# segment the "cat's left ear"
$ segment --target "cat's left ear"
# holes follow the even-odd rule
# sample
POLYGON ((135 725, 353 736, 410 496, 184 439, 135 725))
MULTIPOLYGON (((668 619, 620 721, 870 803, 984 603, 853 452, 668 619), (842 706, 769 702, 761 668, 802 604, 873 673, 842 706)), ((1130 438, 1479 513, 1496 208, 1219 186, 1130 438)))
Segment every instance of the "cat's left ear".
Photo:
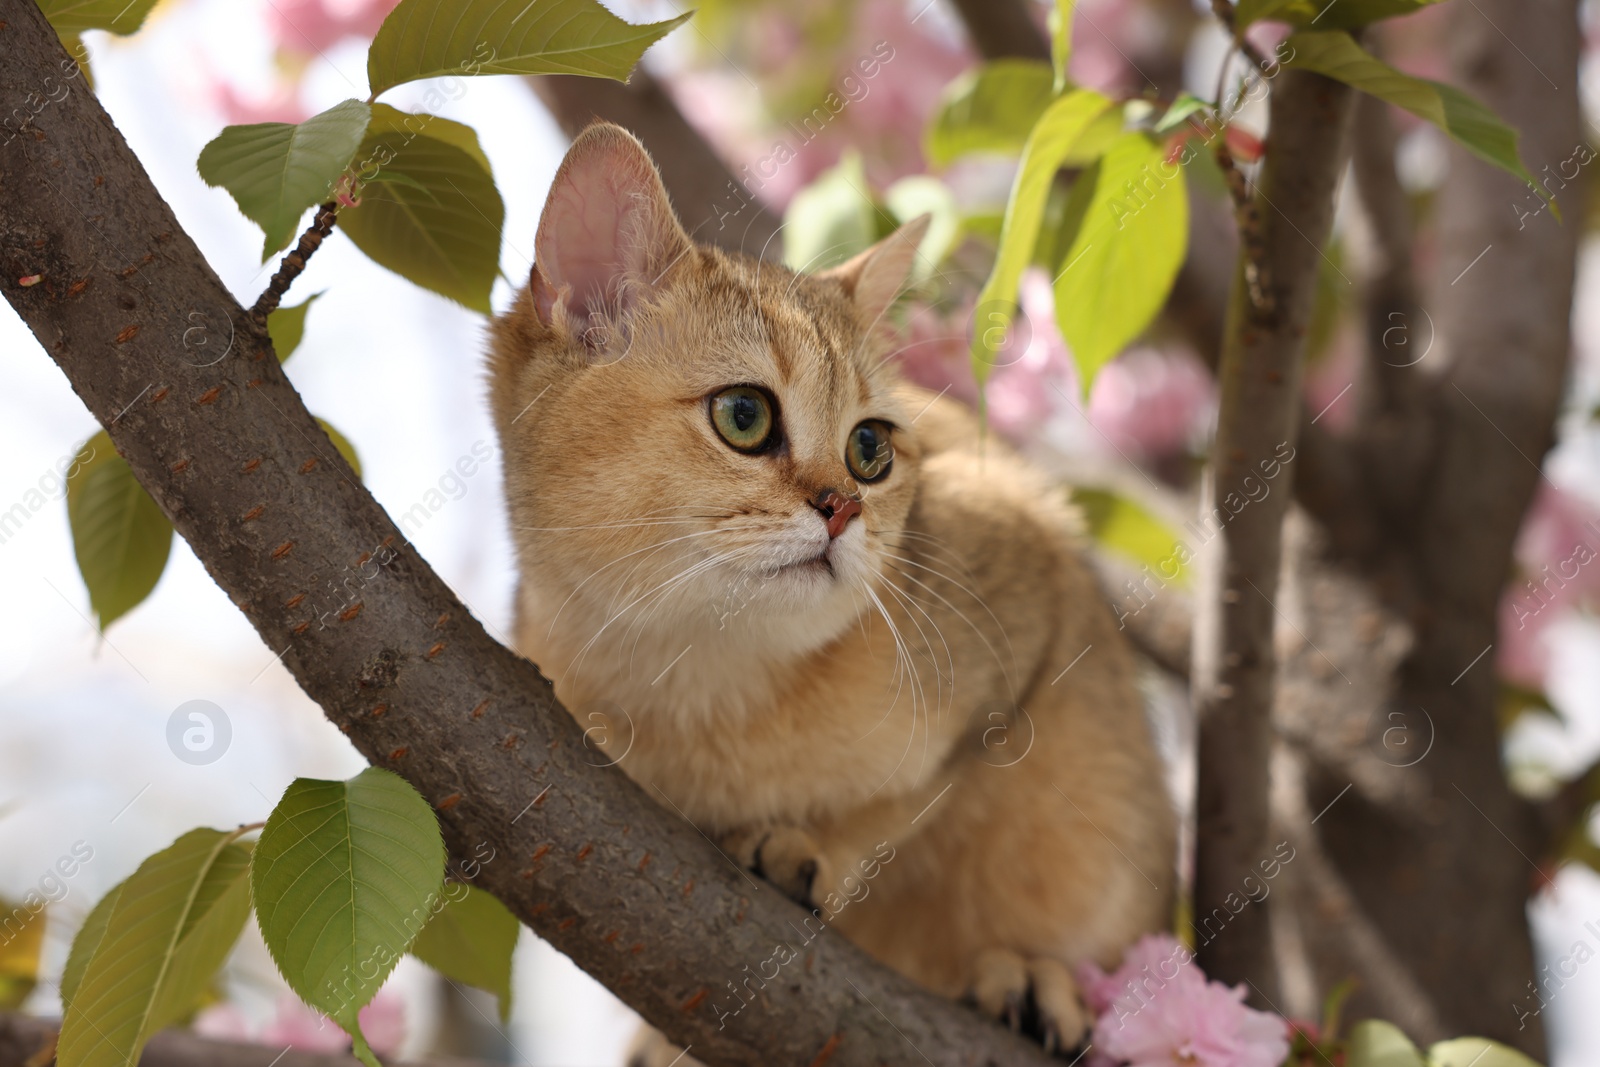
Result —
POLYGON ((842 264, 818 275, 840 281, 854 302, 857 320, 863 329, 871 330, 905 287, 931 220, 931 215, 924 214, 906 223, 871 247, 842 264))

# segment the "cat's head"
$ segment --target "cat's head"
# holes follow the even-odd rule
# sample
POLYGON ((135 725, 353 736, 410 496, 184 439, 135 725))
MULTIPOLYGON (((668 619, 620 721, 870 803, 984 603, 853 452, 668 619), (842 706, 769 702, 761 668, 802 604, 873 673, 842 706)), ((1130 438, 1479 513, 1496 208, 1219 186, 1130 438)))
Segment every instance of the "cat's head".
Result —
POLYGON ((913 500, 919 454, 911 423, 916 415, 892 366, 882 318, 906 282, 926 220, 917 220, 838 268, 810 276, 694 243, 678 223, 654 166, 638 141, 618 127, 600 124, 581 133, 558 171, 540 222, 530 283, 491 328, 491 400, 505 458, 507 499, 527 598, 562 614, 552 625, 574 627, 585 638, 614 618, 616 627, 778 626, 824 639, 849 625, 897 539, 913 500))

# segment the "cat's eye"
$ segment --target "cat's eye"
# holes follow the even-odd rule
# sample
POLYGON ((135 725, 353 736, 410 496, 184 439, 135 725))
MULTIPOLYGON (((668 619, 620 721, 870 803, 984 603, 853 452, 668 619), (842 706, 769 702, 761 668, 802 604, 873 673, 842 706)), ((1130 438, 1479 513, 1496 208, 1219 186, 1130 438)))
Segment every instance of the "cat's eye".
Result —
POLYGON ((891 444, 891 429, 886 423, 876 420, 868 420, 859 424, 851 431, 846 450, 847 462, 853 474, 863 482, 872 482, 880 479, 888 473, 893 461, 893 452, 891 444))
POLYGON ((738 386, 721 391, 711 398, 711 421, 720 436, 734 449, 744 452, 760 452, 772 444, 775 437, 776 423, 772 402, 768 396, 760 390, 749 386, 738 386))

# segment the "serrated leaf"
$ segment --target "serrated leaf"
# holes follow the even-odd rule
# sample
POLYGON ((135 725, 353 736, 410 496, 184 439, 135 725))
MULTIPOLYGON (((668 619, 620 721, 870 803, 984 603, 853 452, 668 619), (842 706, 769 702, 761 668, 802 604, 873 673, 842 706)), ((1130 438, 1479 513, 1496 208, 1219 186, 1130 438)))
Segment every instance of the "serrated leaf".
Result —
POLYGON ((85 969, 102 941, 111 915, 126 881, 125 879, 105 894, 90 912, 74 937, 60 982, 60 993, 63 1004, 69 1004, 74 1000, 85 969))
POLYGON ((335 447, 350 465, 359 478, 362 474, 362 469, 358 455, 354 447, 342 433, 336 429, 327 421, 319 417, 314 417, 335 447))
POLYGON ((1052 102, 1033 129, 1024 148, 1007 207, 995 264, 977 300, 974 335, 971 348, 974 373, 980 385, 986 380, 996 351, 1003 345, 1014 312, 1021 277, 1032 256, 1037 241, 1052 180, 1061 163, 1085 131, 1113 106, 1111 100, 1091 90, 1077 89, 1052 102))
POLYGON ((359 187, 359 204, 340 210, 339 227, 374 261, 411 281, 477 311, 488 314, 490 290, 497 274, 505 208, 473 129, 433 115, 405 113, 383 104, 374 104, 370 124, 355 157, 354 171, 359 187))
POLYGON ((128 35, 138 30, 158 0, 38 0, 39 6, 53 27, 63 36, 91 29, 103 29, 119 35, 128 35))
POLYGON ((1552 206, 1553 213, 1559 217, 1554 198, 1544 186, 1535 183, 1518 154, 1518 134, 1481 103, 1452 86, 1406 75, 1392 68, 1362 48, 1347 32, 1297 33, 1286 41, 1293 54, 1283 65, 1320 73, 1406 110, 1439 128, 1475 155, 1526 182, 1552 206))
POLYGON ((1071 53, 1071 37, 1076 0, 1054 0, 1047 19, 1051 42, 1052 64, 1054 74, 1053 91, 1058 94, 1064 91, 1069 84, 1068 69, 1071 53))
POLYGON ((76 559, 101 630, 139 604, 158 583, 169 556, 173 532, 171 523, 136 479, 126 461, 116 451, 104 430, 91 437, 77 453, 90 455, 67 481, 67 508, 76 559))
POLYGON ((137 1063, 144 1043, 156 1031, 187 1015, 201 998, 242 930, 250 908, 248 886, 249 848, 236 840, 237 834, 199 828, 180 837, 172 846, 148 858, 120 889, 97 944, 88 957, 63 1018, 57 1052, 58 1067, 125 1067, 137 1063))
POLYGON ((1169 525, 1135 501, 1111 491, 1082 487, 1072 490, 1072 503, 1082 512, 1089 534, 1096 542, 1138 564, 1147 565, 1164 580, 1187 582, 1187 569, 1184 560, 1187 550, 1180 552, 1178 537, 1169 525))
POLYGON ((872 245, 878 236, 877 211, 867 192, 867 182, 860 156, 850 151, 838 164, 822 173, 792 198, 784 214, 784 264, 797 271, 816 272, 838 265, 872 245))
POLYGON ((264 827, 251 864, 251 881, 259 926, 270 953, 289 985, 306 1003, 334 1019, 352 1037, 356 1054, 371 1067, 379 1067, 359 1027, 358 1011, 370 1001, 430 918, 443 881, 445 854, 437 822, 430 806, 401 777, 380 768, 369 768, 347 782, 299 778, 289 786, 264 827))
POLYGON ((532 0, 526 3, 508 3, 503 0, 401 0, 382 24, 368 52, 368 79, 373 96, 404 82, 436 76, 470 74, 578 74, 625 81, 649 46, 693 15, 690 11, 659 23, 629 25, 593 0, 532 0))
POLYGON ((1319 30, 1347 30, 1359 28, 1374 22, 1416 12, 1442 0, 1309 0, 1239 0, 1234 23, 1241 30, 1255 21, 1268 18, 1290 23, 1298 28, 1313 28, 1319 30))
POLYGON ((268 123, 229 126, 203 148, 196 163, 200 176, 209 186, 226 188, 245 215, 263 229, 263 261, 287 246, 297 233, 299 221, 309 208, 332 199, 334 186, 356 152, 367 128, 370 111, 368 104, 352 98, 298 124, 268 123))
POLYGON ((1537 1062, 1519 1051, 1489 1039, 1478 1037, 1464 1037, 1436 1043, 1429 1050, 1430 1067, 1541 1067, 1537 1062))
POLYGON ((319 292, 310 296, 300 304, 278 307, 267 316, 268 333, 280 363, 286 362, 302 341, 307 315, 312 304, 323 294, 319 292))
POLYGON ((1054 286, 1057 322, 1070 347, 1086 394, 1097 372, 1147 327, 1164 305, 1187 248, 1188 202, 1182 168, 1166 161, 1165 147, 1138 133, 1128 133, 1113 143, 1102 160, 1076 236, 1064 254, 1054 286))
POLYGON ((1422 1055, 1399 1028, 1385 1021, 1371 1019, 1355 1024, 1346 1045, 1346 1067, 1427 1067, 1422 1055))
POLYGON ((1014 154, 1021 151, 1032 128, 1051 102, 1053 78, 1051 66, 1037 60, 1001 59, 983 65, 955 80, 946 90, 925 135, 925 149, 931 164, 945 166, 963 155, 980 152, 1014 154))
POLYGON ((520 924, 498 899, 484 891, 460 884, 447 888, 445 905, 422 930, 412 947, 413 955, 451 979, 491 992, 497 997, 501 1022, 509 1021, 511 1006, 512 959, 520 924))

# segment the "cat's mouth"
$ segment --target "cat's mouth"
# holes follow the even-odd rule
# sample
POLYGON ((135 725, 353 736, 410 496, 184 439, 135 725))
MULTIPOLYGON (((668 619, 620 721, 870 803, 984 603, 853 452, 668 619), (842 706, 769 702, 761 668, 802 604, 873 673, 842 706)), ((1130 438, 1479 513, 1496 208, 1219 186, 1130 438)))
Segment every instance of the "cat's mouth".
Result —
POLYGON ((834 566, 826 550, 820 554, 785 564, 779 569, 779 573, 784 573, 801 575, 810 574, 830 577, 834 577, 834 566))

